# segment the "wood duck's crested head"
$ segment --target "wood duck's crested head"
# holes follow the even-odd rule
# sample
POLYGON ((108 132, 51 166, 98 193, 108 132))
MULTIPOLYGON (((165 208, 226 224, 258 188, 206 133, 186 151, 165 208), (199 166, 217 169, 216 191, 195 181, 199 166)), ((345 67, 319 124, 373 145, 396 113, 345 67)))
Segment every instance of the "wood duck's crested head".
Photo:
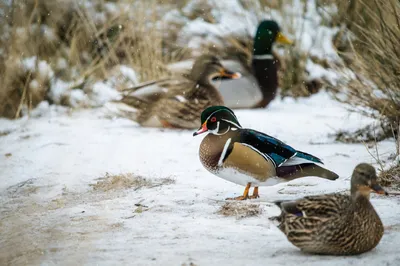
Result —
POLYGON ((232 110, 224 106, 212 106, 207 108, 202 112, 201 117, 201 126, 198 131, 194 132, 193 135, 194 136, 207 132, 209 132, 215 135, 222 135, 232 130, 236 130, 242 127, 238 121, 236 116, 232 110))
POLYGON ((293 42, 286 37, 281 33, 279 25, 275 21, 271 20, 263 20, 259 25, 256 33, 254 38, 253 51, 253 55, 261 55, 272 54, 272 46, 274 42, 285 44, 292 44, 293 42))
POLYGON ((213 55, 201 55, 196 59, 194 63, 191 71, 189 75, 191 79, 195 81, 201 85, 207 85, 211 84, 211 81, 216 78, 237 79, 241 77, 241 74, 237 72, 233 72, 225 68, 218 57, 213 55))
POLYGON ((371 192, 375 192, 373 193, 388 195, 388 193, 381 187, 377 181, 377 177, 375 168, 369 164, 365 163, 360 163, 362 164, 357 165, 354 170, 352 175, 351 182, 351 194, 354 196, 358 195, 362 195, 368 198, 371 192))

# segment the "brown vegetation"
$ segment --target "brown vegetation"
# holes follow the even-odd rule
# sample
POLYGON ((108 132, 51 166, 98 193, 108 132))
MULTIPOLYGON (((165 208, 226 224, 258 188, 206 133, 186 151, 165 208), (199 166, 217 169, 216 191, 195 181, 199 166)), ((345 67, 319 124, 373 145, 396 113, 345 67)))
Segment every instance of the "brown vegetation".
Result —
POLYGON ((347 97, 340 100, 351 105, 355 110, 377 118, 381 120, 387 132, 397 132, 400 120, 400 51, 398 48, 398 41, 400 38, 400 3, 396 0, 376 0, 372 1, 360 0, 352 0, 345 12, 350 12, 348 19, 344 20, 347 28, 351 30, 354 35, 353 39, 347 39, 346 49, 350 49, 354 55, 348 66, 355 73, 355 77, 349 82, 344 85, 347 87, 347 97))
POLYGON ((225 216, 233 216, 237 218, 238 219, 260 215, 262 211, 259 204, 254 203, 238 202, 226 202, 221 207, 219 211, 218 210, 218 214, 221 214, 225 216))
POLYGON ((135 190, 138 189, 148 187, 146 188, 154 187, 171 184, 175 183, 175 180, 170 178, 154 179, 150 179, 130 173, 122 174, 117 174, 113 175, 108 173, 103 177, 98 179, 96 183, 91 185, 94 191, 104 191, 124 189, 134 188, 135 190))
MULTIPOLYGON (((163 52, 166 44, 162 35, 164 25, 160 25, 160 30, 154 30, 155 24, 159 19, 158 4, 157 0, 141 1, 131 1, 129 5, 136 5, 132 9, 124 9, 119 6, 120 10, 116 11, 111 8, 107 8, 105 1, 98 1, 93 5, 80 3, 71 0, 67 1, 56 0, 52 1, 38 0, 28 0, 23 2, 17 1, 11 1, 11 6, 4 6, 0 8, 8 15, 1 17, 0 36, 0 45, 3 49, 0 55, 0 78, 2 82, 0 86, 0 116, 12 118, 21 116, 24 108, 29 110, 43 100, 48 100, 47 95, 52 81, 57 78, 69 83, 70 89, 78 89, 85 90, 85 86, 89 86, 94 79, 107 78, 108 73, 113 66, 124 64, 131 66, 140 74, 140 79, 146 80, 160 77, 166 73, 165 64, 173 57, 182 55, 173 51, 167 54, 163 52)), ((69 105, 69 100, 62 96, 57 104, 69 105)))

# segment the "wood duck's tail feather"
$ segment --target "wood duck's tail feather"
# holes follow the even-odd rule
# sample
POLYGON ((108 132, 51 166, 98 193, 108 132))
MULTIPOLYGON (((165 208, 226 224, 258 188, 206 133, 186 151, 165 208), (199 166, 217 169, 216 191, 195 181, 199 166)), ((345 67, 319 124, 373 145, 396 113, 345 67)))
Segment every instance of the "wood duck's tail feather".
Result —
POLYGON ((295 158, 296 157, 300 158, 313 162, 323 164, 322 160, 315 156, 308 153, 303 152, 301 151, 297 151, 295 158))
POLYGON ((290 180, 303 177, 310 176, 316 176, 327 179, 332 180, 336 180, 339 176, 335 173, 320 166, 313 163, 302 163, 304 164, 290 165, 283 165, 279 167, 277 167, 276 172, 278 177, 290 180))

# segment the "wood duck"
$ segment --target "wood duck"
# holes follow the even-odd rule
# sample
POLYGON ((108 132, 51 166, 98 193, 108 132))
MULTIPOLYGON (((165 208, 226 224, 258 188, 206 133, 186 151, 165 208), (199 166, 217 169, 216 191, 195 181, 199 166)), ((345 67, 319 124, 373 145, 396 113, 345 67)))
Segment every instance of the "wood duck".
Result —
POLYGON ((202 110, 207 107, 218 104, 223 104, 223 100, 220 94, 212 83, 212 79, 218 77, 222 77, 231 79, 240 78, 240 73, 236 73, 224 68, 220 61, 216 56, 210 55, 202 55, 196 59, 190 72, 181 74, 164 79, 144 83, 125 91, 125 95, 119 100, 113 102, 119 104, 124 104, 119 109, 120 114, 137 122, 144 127, 158 127, 181 128, 193 129, 197 127, 202 110))
POLYGON ((212 106, 204 110, 201 115, 201 126, 198 131, 194 132, 193 136, 208 132, 210 133, 202 140, 199 151, 200 161, 206 169, 217 176, 237 184, 245 186, 244 195, 234 198, 227 198, 229 199, 242 200, 259 197, 258 190, 258 186, 268 186, 306 176, 316 176, 331 180, 337 179, 338 175, 318 165, 323 163, 320 159, 310 154, 297 150, 277 139, 261 132, 255 130, 242 128, 235 115, 232 110, 224 106, 212 106), (249 197, 249 191, 250 187, 254 187, 253 195, 249 197))
POLYGON ((330 255, 357 255, 368 251, 376 247, 380 241, 384 232, 384 227, 378 215, 369 201, 370 193, 387 194, 378 183, 375 168, 368 164, 363 163, 356 166, 353 172, 351 180, 351 195, 337 193, 315 196, 310 196, 294 201, 281 201, 275 203, 281 208, 282 212, 280 216, 271 218, 271 219, 280 221, 279 228, 287 237, 292 244, 304 251, 310 253, 330 255))
MULTIPOLYGON (((222 78, 216 84, 224 100, 224 105, 232 109, 249 108, 264 108, 275 98, 278 86, 278 75, 279 61, 274 55, 272 50, 274 42, 289 45, 294 43, 282 34, 278 24, 272 20, 266 20, 259 23, 253 42, 253 53, 250 66, 247 53, 243 58, 236 60, 223 60, 222 64, 231 70, 236 71, 242 74, 242 78, 234 80, 222 78)), ((187 64, 181 62, 169 66, 169 69, 178 70, 182 68, 187 64)))

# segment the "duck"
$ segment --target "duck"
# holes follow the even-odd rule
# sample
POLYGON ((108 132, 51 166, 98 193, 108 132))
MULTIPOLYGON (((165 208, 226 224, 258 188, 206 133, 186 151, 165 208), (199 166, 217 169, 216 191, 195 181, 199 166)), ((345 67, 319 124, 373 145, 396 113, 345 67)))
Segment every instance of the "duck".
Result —
POLYGON ((315 156, 305 152, 300 151, 269 135, 252 129, 243 128, 232 110, 225 106, 212 106, 205 109, 201 115, 201 125, 199 129, 193 133, 193 137, 207 132, 208 133, 202 140, 199 149, 199 158, 204 168, 216 176, 245 187, 243 195, 232 198, 228 198, 225 200, 242 200, 258 198, 260 194, 258 190, 259 186, 271 186, 280 183, 307 176, 315 176, 331 180, 336 180, 339 176, 335 173, 319 165, 323 162, 315 156), (254 187, 252 196, 248 194, 251 187, 254 187))
MULTIPOLYGON (((286 37, 282 32, 277 22, 273 20, 264 20, 259 23, 253 41, 253 48, 252 52, 250 51, 249 55, 245 55, 246 59, 223 60, 222 63, 233 71, 236 71, 242 74, 242 78, 234 80, 224 78, 218 81, 217 87, 223 97, 225 106, 234 109, 263 108, 267 107, 276 96, 278 87, 278 76, 279 60, 274 54, 272 50, 274 43, 278 43, 286 45, 292 45, 293 41, 286 37), (251 57, 251 65, 246 57, 251 57), (234 88, 240 88, 240 90, 231 91, 234 88)), ((177 71, 186 67, 187 63, 185 61, 169 65, 170 70, 177 71)))
POLYGON ((195 129, 198 125, 201 112, 207 107, 218 104, 223 104, 223 98, 211 81, 214 79, 222 77, 232 79, 237 79, 241 77, 240 73, 231 71, 224 67, 218 57, 210 54, 206 54, 198 57, 194 63, 190 72, 171 76, 163 79, 142 83, 137 86, 124 91, 120 99, 113 101, 117 106, 119 113, 128 118, 138 123, 143 127, 168 128, 195 129))
POLYGON ((378 184, 375 168, 369 164, 365 163, 359 163, 352 172, 350 194, 336 193, 314 196, 308 196, 304 198, 293 201, 278 201, 274 203, 282 210, 280 216, 270 218, 279 222, 278 228, 284 233, 289 241, 295 246, 308 253, 327 255, 357 255, 371 250, 379 244, 384 232, 384 228, 381 220, 369 200, 371 192, 387 195, 389 194, 378 184))

